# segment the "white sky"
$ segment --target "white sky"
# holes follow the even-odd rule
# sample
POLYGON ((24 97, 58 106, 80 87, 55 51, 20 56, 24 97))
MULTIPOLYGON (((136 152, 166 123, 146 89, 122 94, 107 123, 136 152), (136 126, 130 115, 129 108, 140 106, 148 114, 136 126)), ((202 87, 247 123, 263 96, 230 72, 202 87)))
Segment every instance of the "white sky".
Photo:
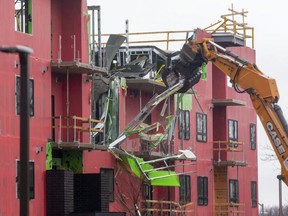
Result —
MULTIPOLYGON (((129 31, 134 32, 180 30, 185 30, 199 28, 204 28, 217 21, 220 20, 220 16, 229 13, 228 9, 233 4, 234 10, 241 11, 243 9, 248 12, 248 16, 245 20, 249 26, 255 28, 255 43, 257 66, 267 75, 276 79, 281 97, 279 103, 286 117, 288 116, 288 101, 287 97, 288 87, 287 83, 288 73, 288 68, 285 62, 288 62, 285 51, 288 46, 286 39, 288 32, 287 24, 288 16, 287 7, 283 6, 283 1, 277 0, 272 1, 264 0, 234 0, 230 1, 224 0, 208 0, 204 1, 172 0, 161 1, 151 0, 140 1, 126 0, 118 1, 96 0, 87 0, 89 5, 101 5, 101 25, 102 33, 121 33, 125 32, 125 20, 129 19, 129 31)), ((266 206, 278 205, 278 181, 276 177, 280 172, 277 161, 273 162, 265 162, 260 160, 265 152, 264 146, 270 145, 268 138, 260 123, 258 123, 259 179, 259 197, 258 201, 266 206)), ((283 191, 283 205, 288 205, 288 187, 282 183, 283 191)), ((178 47, 181 48, 182 44, 178 47)))

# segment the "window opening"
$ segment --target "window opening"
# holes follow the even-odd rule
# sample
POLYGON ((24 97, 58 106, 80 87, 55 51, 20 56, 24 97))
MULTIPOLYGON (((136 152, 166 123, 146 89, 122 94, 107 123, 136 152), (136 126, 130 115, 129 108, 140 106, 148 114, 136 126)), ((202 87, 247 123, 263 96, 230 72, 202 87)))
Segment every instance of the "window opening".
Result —
MULTIPOLYGON (((33 79, 29 79, 28 97, 29 102, 30 116, 34 116, 34 81, 33 79)), ((20 90, 21 92, 20 83, 20 76, 17 76, 16 79, 16 114, 19 115, 20 115, 20 90)))
POLYGON ((180 110, 179 115, 178 121, 178 125, 179 129, 178 134, 179 139, 189 140, 190 138, 190 112, 186 110, 180 110))
MULTIPOLYGON (((237 142, 238 140, 238 121, 229 119, 228 121, 229 131, 228 130, 229 137, 229 141, 233 141, 237 142)), ((238 147, 238 144, 232 144, 229 146, 236 148, 238 147)))
POLYGON ((198 200, 198 205, 203 206, 205 205, 206 207, 208 204, 208 177, 204 177, 198 176, 197 179, 197 184, 198 200))
POLYGON ((251 123, 250 126, 250 148, 251 150, 255 150, 256 148, 256 124, 251 123))
POLYGON ((232 179, 230 179, 229 182, 229 198, 231 203, 239 203, 239 191, 238 180, 232 179))
POLYGON ((191 180, 190 182, 191 177, 188 175, 180 175, 179 177, 180 185, 179 192, 180 200, 180 204, 185 204, 191 202, 191 180))
POLYGON ((197 141, 202 142, 207 142, 207 115, 205 114, 200 113, 196 113, 196 122, 197 132, 196 130, 197 136, 197 141))
POLYGON ((251 181, 251 194, 252 208, 256 208, 257 206, 257 202, 258 204, 257 199, 257 185, 256 181, 251 181))
POLYGON ((153 198, 153 186, 152 186, 149 184, 144 184, 143 187, 143 198, 146 200, 152 200, 153 198))
POLYGON ((25 33, 32 34, 32 0, 16 0, 15 3, 15 30, 21 32, 25 33))

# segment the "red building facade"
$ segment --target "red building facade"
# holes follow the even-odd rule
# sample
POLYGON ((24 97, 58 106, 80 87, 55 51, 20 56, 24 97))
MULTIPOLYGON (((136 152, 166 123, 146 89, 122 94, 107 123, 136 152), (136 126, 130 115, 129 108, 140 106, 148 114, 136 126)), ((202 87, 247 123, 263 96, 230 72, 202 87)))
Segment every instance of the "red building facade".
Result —
MULTIPOLYGON (((201 80, 195 87, 195 91, 184 95, 185 100, 173 95, 166 102, 161 102, 145 120, 146 124, 151 125, 156 122, 160 125, 153 132, 163 134, 167 126, 168 117, 173 115, 178 117, 171 143, 164 142, 152 149, 136 135, 129 136, 121 145, 126 151, 145 160, 155 160, 169 155, 178 154, 180 150, 191 149, 198 159, 192 162, 186 161, 170 160, 169 164, 174 165, 180 180, 180 187, 153 186, 124 171, 116 157, 107 148, 108 143, 113 141, 126 127, 156 93, 160 94, 167 89, 164 85, 151 79, 115 79, 109 85, 112 96, 101 95, 95 100, 95 76, 106 77, 109 72, 104 68, 91 65, 89 61, 89 16, 86 1, 77 0, 73 1, 63 0, 40 1, 27 0, 21 16, 20 2, 0 1, 0 18, 1 22, 0 35, 0 45, 14 46, 20 44, 30 47, 35 51, 30 57, 31 100, 30 137, 30 215, 68 215, 74 212, 80 214, 86 212, 111 212, 129 215, 136 215, 137 209, 147 215, 169 214, 176 215, 232 215, 236 213, 250 215, 257 215, 258 211, 257 188, 258 189, 256 133, 256 114, 247 94, 239 94, 227 85, 227 77, 209 62, 207 66, 207 78, 201 80), (104 132, 95 128, 105 107, 104 102, 107 97, 111 98, 113 108, 109 108, 110 116, 110 132, 94 139, 94 134, 104 132), (92 107, 102 111, 94 115, 92 107), (64 204, 57 206, 52 200, 59 202, 64 204), (163 105, 169 107, 163 112, 163 105), (14 18, 15 10, 19 14, 14 18)), ((0 215, 19 215, 19 209, 19 145, 19 111, 17 81, 20 74, 19 60, 17 55, 0 53, 0 74, 4 77, 0 81, 0 144, 2 148, 0 155, 0 192, 5 195, 0 198, 0 215)), ((227 48, 251 62, 255 62, 255 50, 244 46, 227 48)), ((201 31, 197 31, 198 38, 212 36, 201 31)))

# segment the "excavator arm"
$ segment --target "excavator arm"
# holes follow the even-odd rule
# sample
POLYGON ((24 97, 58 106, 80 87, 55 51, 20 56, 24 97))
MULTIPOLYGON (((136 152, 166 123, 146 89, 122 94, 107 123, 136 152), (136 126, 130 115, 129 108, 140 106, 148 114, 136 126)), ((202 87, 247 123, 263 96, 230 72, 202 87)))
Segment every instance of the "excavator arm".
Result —
POLYGON ((279 99, 279 93, 275 79, 269 77, 259 70, 257 66, 251 63, 231 52, 213 42, 213 39, 203 39, 201 40, 192 40, 185 44, 184 45, 179 55, 179 59, 174 62, 171 68, 168 69, 164 72, 162 77, 164 82, 167 86, 171 86, 180 80, 185 80, 184 87, 178 92, 185 92, 199 81, 201 72, 200 66, 204 63, 211 62, 231 79, 232 84, 235 90, 239 93, 243 93, 245 92, 249 94, 254 108, 268 136, 272 146, 281 165, 283 180, 288 187, 288 126, 281 109, 277 103, 279 99))

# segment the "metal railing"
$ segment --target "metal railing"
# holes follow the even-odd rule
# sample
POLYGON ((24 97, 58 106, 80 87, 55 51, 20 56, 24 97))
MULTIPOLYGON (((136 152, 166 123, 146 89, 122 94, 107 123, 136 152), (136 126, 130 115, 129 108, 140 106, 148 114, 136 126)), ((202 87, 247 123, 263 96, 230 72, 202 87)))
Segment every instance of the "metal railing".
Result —
MULTIPOLYGON (((163 49, 169 50, 171 42, 172 43, 182 42, 181 43, 181 47, 185 41, 193 34, 195 30, 193 28, 192 30, 188 30, 168 31, 162 31, 142 32, 132 32, 128 33, 129 37, 129 44, 137 45, 150 44, 148 45, 158 44, 156 45, 161 44, 165 45, 163 49)), ((109 37, 112 34, 101 34, 102 40, 102 45, 105 46, 107 42, 109 37)), ((114 34, 126 36, 125 35, 127 34, 125 33, 116 33, 114 34)), ((97 36, 98 38, 98 35, 94 35, 97 36)))
POLYGON ((242 154, 242 159, 243 163, 245 161, 244 148, 244 143, 242 142, 235 141, 231 141, 227 140, 229 141, 214 141, 214 146, 213 151, 216 152, 217 152, 217 157, 213 159, 218 162, 225 161, 228 159, 224 159, 222 155, 223 152, 231 152, 232 154, 231 159, 232 161, 236 161, 236 155, 242 154))
POLYGON ((195 209, 195 205, 192 201, 186 204, 179 204, 181 203, 175 201, 155 200, 142 200, 141 205, 141 209, 140 207, 141 212, 145 213, 148 215, 157 215, 166 216, 171 215, 175 216, 186 215, 186 213, 190 213, 189 215, 193 214, 196 215, 195 209))
POLYGON ((63 116, 59 115, 61 116, 53 116, 54 122, 56 122, 52 126, 52 128, 57 129, 56 131, 57 139, 55 139, 59 145, 63 142, 68 142, 79 143, 83 142, 83 138, 82 134, 84 133, 88 133, 89 139, 89 144, 92 144, 92 137, 93 133, 97 133, 101 132, 102 134, 103 130, 99 129, 95 126, 99 123, 103 123, 103 121, 89 118, 85 118, 76 116, 63 116), (62 140, 65 139, 65 141, 62 140))
POLYGON ((235 203, 232 202, 228 203, 219 203, 215 204, 215 214, 213 215, 217 216, 230 215, 235 216, 241 214, 245 214, 245 203, 235 203))
POLYGON ((232 4, 232 8, 228 10, 232 12, 231 13, 224 15, 221 16, 222 20, 219 20, 215 23, 214 23, 203 29, 204 30, 211 34, 218 33, 230 33, 235 37, 240 37, 245 41, 245 45, 247 39, 251 39, 251 45, 253 49, 254 47, 254 27, 249 27, 244 18, 247 16, 248 11, 244 11, 243 8, 241 12, 239 12, 234 10, 232 4))

